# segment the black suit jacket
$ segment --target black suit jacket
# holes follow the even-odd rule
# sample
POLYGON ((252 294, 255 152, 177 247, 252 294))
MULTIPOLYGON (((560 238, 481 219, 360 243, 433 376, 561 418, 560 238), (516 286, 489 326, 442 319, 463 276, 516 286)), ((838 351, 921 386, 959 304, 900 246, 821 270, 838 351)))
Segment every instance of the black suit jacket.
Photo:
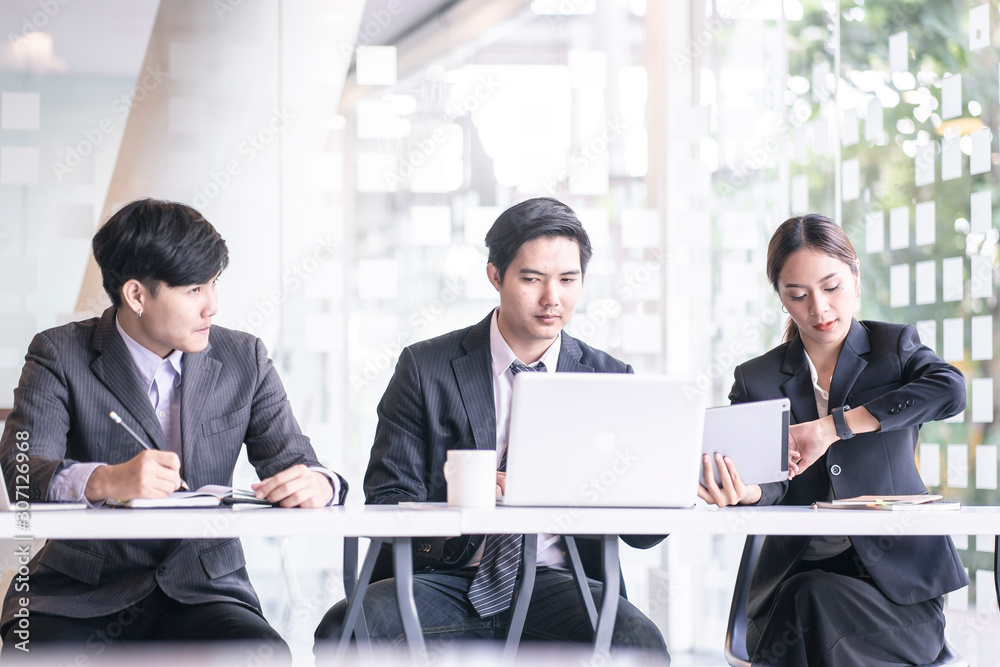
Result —
MULTIPOLYGON (((364 483, 367 504, 394 504, 404 501, 445 501, 447 497, 443 469, 448 449, 496 450, 496 420, 490 341, 491 314, 476 325, 407 347, 401 353, 394 374, 378 407, 378 424, 364 483)), ((416 571, 455 571, 465 566, 475 554, 485 536, 470 536, 464 538, 421 540, 414 546, 416 571)), ((631 367, 598 350, 592 348, 562 332, 557 372, 598 372, 631 373, 631 367)), ((584 541, 578 545, 587 575, 600 580, 602 574, 599 551, 595 543, 584 541)), ((391 550, 383 549, 373 579, 391 577, 391 550)), ((629 537, 622 537, 631 546, 647 548, 662 541, 662 537, 629 537)))
MULTIPOLYGON (((834 443, 823 457, 790 482, 763 484, 761 504, 804 505, 827 498, 831 488, 836 499, 862 495, 927 493, 914 461, 919 426, 924 422, 949 418, 965 408, 966 387, 962 373, 921 344, 913 326, 869 321, 853 322, 841 351, 831 383, 829 401, 830 410, 845 404, 855 408, 864 407, 881 422, 881 430, 834 443)), ((934 598, 967 585, 968 579, 950 537, 943 536, 849 536, 877 587, 894 603, 909 604, 934 598)), ((737 367, 730 398, 733 403, 789 397, 793 424, 818 419, 812 382, 801 339, 797 338, 737 367)), ((746 613, 752 617, 767 607, 776 588, 799 562, 809 537, 766 537, 749 591, 746 613)))
MULTIPOLYGON (((45 501, 53 475, 74 462, 124 463, 142 450, 127 432, 107 417, 113 409, 154 448, 166 448, 165 438, 127 348, 115 326, 115 308, 110 308, 99 318, 73 323, 37 334, 31 342, 0 447, 0 457, 11 498, 16 500, 18 441, 27 441, 29 458, 29 501, 45 501)), ((239 539, 194 539, 186 540, 50 540, 29 563, 30 593, 16 592, 12 581, 4 607, 3 623, 9 623, 19 606, 11 602, 11 597, 29 596, 31 611, 71 617, 91 617, 110 614, 141 600, 158 585, 171 598, 185 603, 236 602, 258 610, 260 605, 248 577, 239 539)), ((244 443, 251 463, 263 479, 296 464, 319 466, 308 438, 301 434, 279 379, 259 338, 213 325, 208 350, 183 356, 181 394, 182 476, 194 489, 207 484, 231 485, 235 462, 244 443)), ((341 479, 342 495, 348 489, 341 479)))

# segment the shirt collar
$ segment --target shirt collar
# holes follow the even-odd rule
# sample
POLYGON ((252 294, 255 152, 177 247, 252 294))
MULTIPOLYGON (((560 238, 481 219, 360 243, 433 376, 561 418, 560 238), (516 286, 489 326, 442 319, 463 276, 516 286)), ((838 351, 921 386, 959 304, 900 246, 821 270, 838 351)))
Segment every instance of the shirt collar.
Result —
MULTIPOLYGON (((498 379, 510 366, 515 360, 520 361, 516 356, 500 332, 498 325, 498 316, 499 308, 493 310, 490 328, 490 343, 494 375, 498 379)), ((544 363, 546 372, 556 372, 558 360, 561 347, 561 332, 538 361, 544 363)))
POLYGON ((814 390, 820 394, 824 400, 829 400, 829 392, 825 390, 819 385, 818 379, 818 372, 811 359, 808 354, 803 350, 808 365, 814 390))
POLYGON ((155 353, 140 344, 129 336, 122 327, 116 314, 115 322, 116 327, 130 354, 144 387, 148 391, 154 380, 157 371, 166 360, 174 370, 176 379, 181 378, 183 352, 175 349, 164 359, 155 353))

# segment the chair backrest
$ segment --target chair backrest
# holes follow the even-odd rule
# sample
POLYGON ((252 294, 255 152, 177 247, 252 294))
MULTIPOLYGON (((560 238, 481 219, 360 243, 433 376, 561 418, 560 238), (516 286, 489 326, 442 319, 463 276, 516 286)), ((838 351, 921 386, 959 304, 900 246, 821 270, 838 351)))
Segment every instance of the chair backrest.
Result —
MULTIPOLYGON (((758 560, 764 537, 752 535, 747 537, 735 584, 724 648, 725 657, 730 667, 752 667, 746 649, 746 639, 747 619, 745 611, 749 585, 758 560)), ((953 645, 946 639, 937 660, 925 667, 968 667, 970 663, 960 655, 953 645)))
POLYGON ((750 667, 749 657, 746 650, 746 636, 747 620, 745 608, 749 584, 756 565, 763 542, 764 536, 749 535, 746 540, 734 590, 730 611, 725 642, 725 656, 728 664, 734 667, 750 667))

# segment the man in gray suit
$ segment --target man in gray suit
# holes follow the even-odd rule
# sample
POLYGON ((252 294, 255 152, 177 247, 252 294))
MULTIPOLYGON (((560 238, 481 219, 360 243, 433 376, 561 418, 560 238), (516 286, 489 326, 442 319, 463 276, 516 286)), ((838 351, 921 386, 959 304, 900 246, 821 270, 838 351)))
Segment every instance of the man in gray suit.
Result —
MULTIPOLYGON (((161 498, 185 486, 229 485, 242 444, 262 481, 253 485, 257 497, 285 507, 319 507, 342 501, 348 485, 337 475, 320 466, 308 439, 302 434, 262 342, 251 335, 211 325, 217 310, 216 280, 229 261, 223 238, 197 211, 181 204, 146 199, 132 202, 114 214, 93 238, 93 251, 112 305, 102 316, 38 333, 31 343, 0 446, 0 459, 10 495, 16 501, 84 501, 98 507, 110 499, 161 498), (151 448, 145 449, 128 431, 108 418, 112 410, 151 448)), ((0 623, 4 662, 24 651, 52 647, 75 650, 92 659, 125 641, 234 639, 262 643, 261 655, 289 656, 287 646, 261 615, 259 602, 249 580, 240 540, 179 540, 56 540, 48 542, 28 564, 29 593, 10 585, 0 623), (28 619, 16 616, 27 596, 28 619)))
MULTIPOLYGON (((570 336, 563 331, 574 314, 591 250, 590 240, 573 210, 551 198, 536 198, 515 205, 500 215, 485 238, 489 253, 486 275, 499 294, 500 305, 476 325, 404 348, 378 409, 378 424, 365 481, 367 504, 447 500, 442 470, 449 449, 496 450, 498 493, 505 484, 505 461, 514 373, 525 372, 628 373, 632 367, 570 336)), ((414 546, 416 604, 424 633, 431 639, 504 638, 510 623, 512 594, 520 562, 521 536, 478 535, 450 539, 420 540, 414 546)), ((525 637, 570 642, 592 642, 594 634, 569 570, 562 540, 556 535, 541 535, 538 544, 538 570, 524 630, 525 637)), ((395 599, 390 550, 382 550, 363 606, 371 638, 391 642, 401 642, 403 634, 395 599)), ((627 600, 621 599, 613 634, 612 645, 648 651, 668 661, 665 644, 657 627, 627 600)), ((581 559, 595 597, 602 596, 600 552, 591 540, 580 543, 581 559)), ((343 601, 329 610, 316 632, 318 654, 340 633, 346 605, 343 601)), ((624 537, 630 545, 646 549, 661 541, 662 537, 624 537)), ((573 414, 555 415, 553 419, 573 419, 573 414)))

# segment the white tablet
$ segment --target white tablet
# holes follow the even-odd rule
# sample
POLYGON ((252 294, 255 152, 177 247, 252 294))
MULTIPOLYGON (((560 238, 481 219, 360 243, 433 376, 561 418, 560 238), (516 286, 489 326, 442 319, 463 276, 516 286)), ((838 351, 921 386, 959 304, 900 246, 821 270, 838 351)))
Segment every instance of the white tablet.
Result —
MULTIPOLYGON (((732 458, 744 483, 749 485, 787 480, 788 466, 788 448, 790 413, 790 402, 788 398, 744 403, 706 409, 702 452, 711 455, 719 453, 732 458)), ((715 477, 719 483, 719 474, 716 468, 715 477)), ((703 472, 700 477, 704 483, 703 472)))

